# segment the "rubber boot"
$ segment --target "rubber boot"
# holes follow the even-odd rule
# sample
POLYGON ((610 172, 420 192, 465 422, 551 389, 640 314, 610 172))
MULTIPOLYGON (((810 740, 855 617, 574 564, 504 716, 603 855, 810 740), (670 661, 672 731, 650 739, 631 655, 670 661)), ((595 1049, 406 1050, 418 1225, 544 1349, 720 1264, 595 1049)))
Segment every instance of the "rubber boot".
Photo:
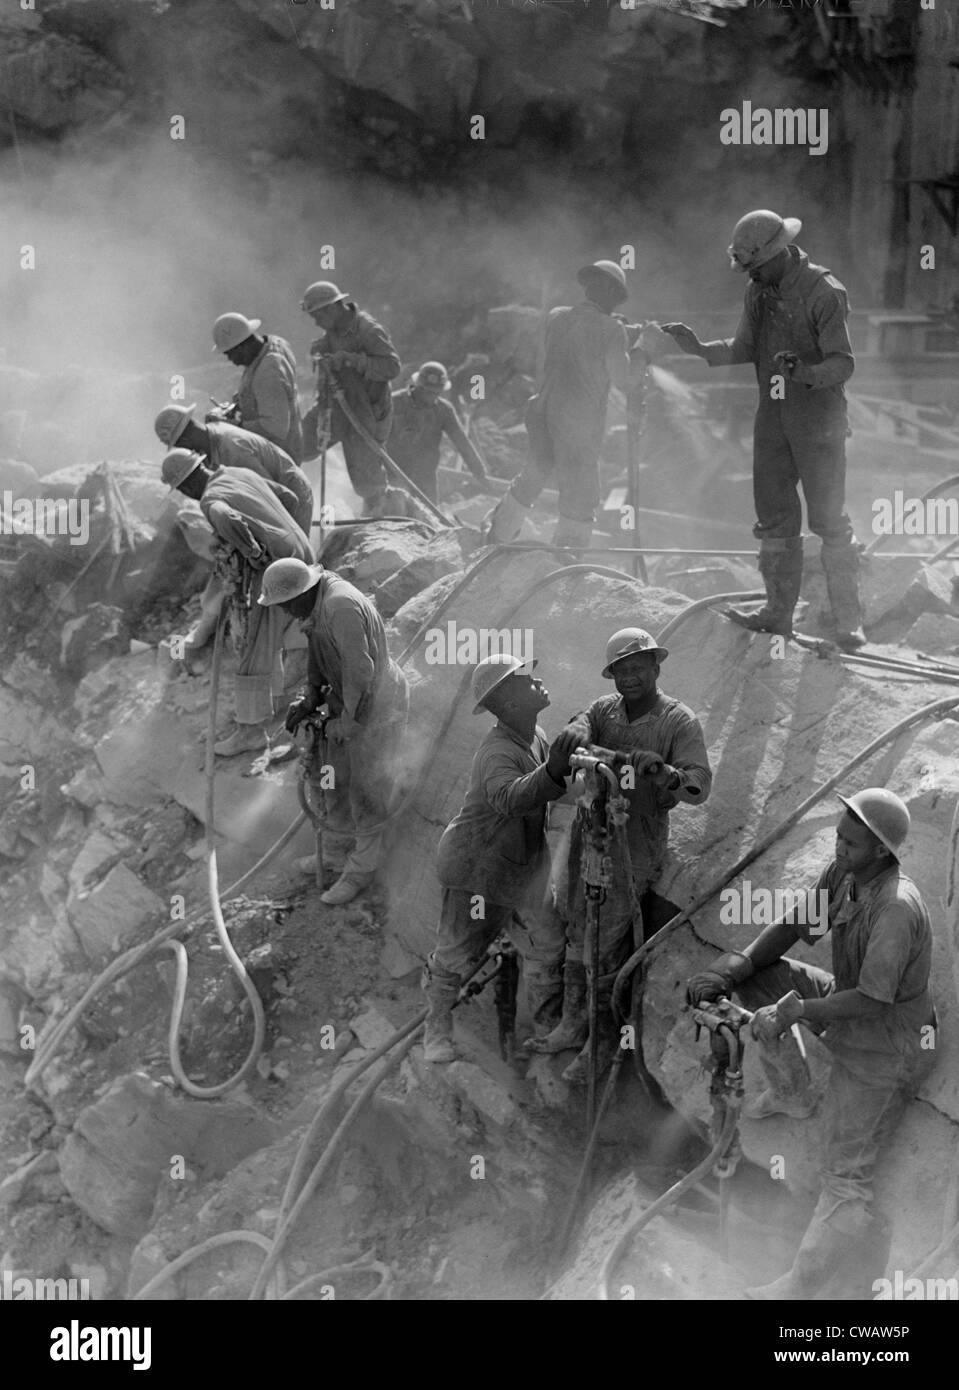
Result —
POLYGON ((457 999, 461 982, 460 977, 434 967, 424 972, 423 987, 427 998, 429 1010, 424 1037, 424 1060, 430 1063, 448 1063, 454 1061, 456 1055, 452 1038, 453 1030, 452 1009, 457 999))
POLYGON ((593 523, 574 519, 566 517, 561 514, 558 519, 552 539, 552 545, 560 547, 566 547, 578 550, 586 549, 590 546, 593 536, 593 523))
POLYGON ((855 540, 836 544, 822 541, 821 558, 831 608, 836 627, 836 644, 846 650, 855 650, 865 645, 866 639, 862 626, 862 613, 858 577, 860 557, 855 540))
POLYGON ((264 750, 267 745, 267 731, 271 722, 269 720, 261 723, 247 724, 236 724, 231 734, 227 737, 214 744, 214 754, 219 757, 231 757, 247 752, 264 750))
POLYGON ((525 961, 523 967, 525 980, 527 1004, 533 1021, 533 1036, 522 1043, 523 1048, 537 1051, 542 1050, 534 1044, 544 1041, 558 1022, 563 1003, 563 967, 561 962, 550 964, 525 961))
POLYGON ((569 1049, 582 1047, 588 1037, 586 968, 581 962, 567 960, 564 969, 564 984, 561 1020, 546 1036, 535 1036, 527 1043, 532 1051, 553 1054, 569 1049))
POLYGON ((517 501, 513 492, 508 490, 488 516, 485 536, 486 544, 504 544, 515 540, 521 531, 524 520, 531 508, 517 501))
MULTIPOLYGON (((616 1052, 620 1038, 619 1029, 611 1009, 612 981, 599 984, 599 999, 598 1037, 595 1041, 598 1059, 597 1076, 601 1077, 609 1066, 616 1052)), ((594 1040, 591 1036, 578 1055, 562 1073, 563 1080, 572 1085, 586 1085, 589 1078, 594 1040)))
POLYGON ((757 1055, 768 1086, 754 1100, 743 1107, 744 1118, 758 1120, 774 1115, 784 1115, 794 1118, 808 1118, 815 1108, 817 1097, 812 1085, 808 1067, 793 1038, 788 1034, 774 1042, 759 1044, 757 1055))
POLYGON ((767 1285, 745 1288, 746 1297, 755 1301, 799 1300, 816 1301, 839 1299, 870 1298, 872 1281, 882 1275, 888 1255, 885 1223, 874 1220, 865 1209, 857 1204, 843 1203, 837 1208, 834 1196, 822 1193, 790 1270, 778 1279, 767 1285))
POLYGON ((797 537, 785 539, 765 539, 761 541, 758 564, 766 590, 766 603, 756 614, 733 608, 725 610, 726 616, 741 626, 753 631, 772 633, 788 637, 792 634, 792 619, 801 588, 803 561, 802 538, 797 537))

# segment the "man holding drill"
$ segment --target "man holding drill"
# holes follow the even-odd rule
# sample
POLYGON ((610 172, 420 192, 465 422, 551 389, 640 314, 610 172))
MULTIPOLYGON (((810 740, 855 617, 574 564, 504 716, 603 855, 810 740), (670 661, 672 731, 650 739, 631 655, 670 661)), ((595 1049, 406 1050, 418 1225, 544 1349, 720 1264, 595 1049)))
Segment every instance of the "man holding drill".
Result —
POLYGON ((845 288, 825 267, 811 263, 805 252, 791 244, 801 229, 801 221, 758 209, 737 222, 728 251, 732 267, 749 275, 743 314, 734 338, 703 343, 685 323, 662 324, 684 352, 704 358, 710 367, 753 362, 760 392, 754 430, 753 484, 757 522, 752 531, 760 542, 759 566, 766 588, 766 603, 756 614, 730 608, 727 616, 752 630, 790 636, 803 570, 802 511, 797 488, 802 484, 810 529, 822 538, 821 554, 838 645, 849 651, 865 644, 858 582, 859 552, 845 505, 845 439, 848 432, 844 382, 852 375, 855 363, 847 329, 848 301, 845 288))
POLYGON ((712 776, 701 725, 691 709, 657 689, 661 663, 669 655, 645 629, 627 628, 614 633, 607 643, 603 677, 614 682, 617 694, 599 698, 571 720, 566 731, 573 736, 573 747, 596 745, 628 756, 633 776, 620 775, 621 790, 629 804, 626 838, 630 863, 625 863, 615 841, 611 851, 613 877, 600 910, 599 979, 593 979, 593 943, 586 940, 586 903, 582 873, 583 849, 587 828, 581 814, 573 824, 565 874, 561 875, 557 893, 558 906, 566 921, 566 952, 563 1012, 558 1026, 545 1038, 531 1042, 533 1050, 552 1053, 575 1047, 583 1049, 562 1074, 569 1083, 584 1084, 589 1076, 592 1046, 597 1045, 597 1074, 611 1061, 619 1038, 611 1007, 612 987, 619 968, 642 937, 643 927, 634 907, 660 875, 667 846, 669 811, 681 802, 699 806, 710 794, 712 776), (598 991, 600 1039, 588 1039, 587 993, 598 991))
POLYGON ((577 733, 566 729, 549 745, 536 717, 549 703, 548 692, 533 672, 537 663, 498 653, 477 664, 471 682, 475 714, 488 710, 497 720, 474 755, 467 794, 462 807, 443 833, 437 855, 437 872, 442 888, 442 906, 435 947, 429 958, 423 982, 429 1008, 424 1044, 425 1060, 439 1064, 454 1061, 452 1011, 462 983, 478 965, 487 947, 505 930, 523 955, 527 997, 536 1035, 547 1033, 558 1012, 562 986, 563 935, 551 913, 543 908, 551 867, 546 835, 549 803, 563 796, 577 733))
POLYGON ((894 1132, 905 1107, 934 1063, 937 1021, 929 985, 932 943, 929 917, 917 886, 900 871, 899 856, 910 826, 909 811, 899 797, 884 788, 869 788, 841 800, 845 808, 837 824, 835 856, 812 891, 828 893, 828 925, 817 933, 808 913, 795 911, 765 928, 743 952, 729 952, 688 981, 687 996, 693 1006, 735 993, 745 1007, 756 1010, 752 1026, 767 1087, 744 1112, 748 1119, 783 1113, 800 1119, 811 1114, 817 1103, 806 1062, 790 1032, 800 1021, 821 1037, 832 1057, 822 1119, 821 1193, 790 1271, 771 1284, 746 1291, 754 1299, 869 1298, 873 1280, 883 1274, 889 1246, 885 1222, 873 1209, 873 1180, 877 1159, 894 1132), (800 939, 812 945, 825 930, 832 930, 832 974, 784 955, 800 939))
POLYGON ((414 373, 408 388, 392 393, 393 417, 389 440, 390 455, 410 480, 434 503, 438 501, 437 474, 440 458, 440 444, 444 435, 449 439, 481 487, 487 487, 487 474, 483 459, 465 432, 454 407, 444 395, 452 386, 445 367, 441 362, 428 361, 414 373))
POLYGON ((401 362, 385 329, 331 282, 316 282, 307 288, 300 306, 324 333, 311 343, 310 352, 318 371, 317 398, 304 419, 306 457, 315 458, 325 444, 341 443, 352 489, 363 499, 363 516, 375 515, 387 492, 387 477, 381 457, 356 425, 381 447, 389 436, 392 418, 392 401, 389 383, 401 371, 401 362), (333 383, 338 385, 357 424, 352 423, 330 389, 333 383), (323 427, 329 413, 329 431, 323 427))

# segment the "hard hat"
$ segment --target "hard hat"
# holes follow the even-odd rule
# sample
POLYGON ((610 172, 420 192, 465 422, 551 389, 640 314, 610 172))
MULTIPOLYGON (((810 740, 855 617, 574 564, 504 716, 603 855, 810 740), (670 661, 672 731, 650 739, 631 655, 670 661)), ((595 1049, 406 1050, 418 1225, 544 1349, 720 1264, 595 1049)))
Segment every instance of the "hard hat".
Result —
POLYGON ((628 299, 628 291, 624 272, 620 265, 612 261, 602 260, 581 268, 577 274, 577 278, 580 284, 587 285, 588 281, 598 275, 614 282, 621 292, 621 301, 628 299))
POLYGON ((864 823, 898 861, 900 849, 910 830, 911 820, 909 812, 904 802, 896 795, 883 787, 870 787, 848 798, 838 794, 838 799, 864 823))
POLYGON ((348 299, 349 295, 345 292, 341 292, 333 282, 314 282, 305 291, 300 307, 306 312, 311 314, 325 307, 348 299))
POLYGON ((249 319, 243 314, 231 312, 219 316, 213 326, 214 351, 225 353, 235 348, 257 331, 261 325, 261 319, 249 319))
POLYGON ((524 661, 514 655, 498 653, 487 657, 476 666, 471 676, 471 692, 476 703, 472 713, 476 715, 486 708, 485 702, 491 692, 509 676, 522 671, 533 671, 538 664, 536 660, 524 661))
POLYGON ((747 271, 767 263, 795 239, 802 227, 801 220, 794 218, 783 218, 768 209, 763 209, 748 213, 738 221, 733 230, 731 243, 727 250, 732 268, 747 271))
POLYGON ((203 461, 203 455, 191 450, 182 448, 174 448, 164 456, 161 467, 161 474, 163 482, 169 485, 171 491, 176 489, 203 461))
POLYGON ((196 408, 195 403, 188 406, 171 405, 161 410, 156 417, 154 425, 155 431, 159 439, 169 448, 175 446, 196 408))
POLYGON ((264 607, 286 602, 307 591, 315 585, 325 572, 323 564, 309 565, 297 558, 291 557, 273 561, 264 572, 258 603, 264 607))
POLYGON ((612 666, 621 659, 634 653, 648 651, 652 651, 660 662, 669 656, 667 649, 656 645, 655 639, 647 631, 637 628, 625 628, 614 633, 607 642, 605 656, 606 664, 601 674, 605 678, 612 679, 612 666))
POLYGON ((434 386, 444 391, 449 391, 451 384, 444 364, 434 361, 424 363, 411 377, 411 381, 414 386, 420 384, 428 386, 434 386))

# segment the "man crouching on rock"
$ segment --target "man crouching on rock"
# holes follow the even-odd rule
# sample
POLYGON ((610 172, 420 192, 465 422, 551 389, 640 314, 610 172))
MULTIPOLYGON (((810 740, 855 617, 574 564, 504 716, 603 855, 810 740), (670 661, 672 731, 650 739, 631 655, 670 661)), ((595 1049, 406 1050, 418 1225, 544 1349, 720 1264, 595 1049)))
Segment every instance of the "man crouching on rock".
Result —
POLYGON ((847 808, 838 821, 835 859, 821 876, 815 890, 828 893, 828 928, 832 933, 833 975, 783 955, 801 938, 812 945, 817 936, 816 925, 800 925, 813 915, 797 909, 766 928, 742 953, 730 952, 688 981, 687 996, 693 1006, 735 993, 746 1007, 756 1010, 751 1024, 768 1087, 743 1113, 754 1120, 779 1113, 799 1118, 810 1115, 816 1103, 807 1065, 790 1032, 800 1020, 821 1038, 833 1056, 822 1117, 821 1195, 790 1270, 774 1283, 745 1291, 753 1299, 871 1298, 873 1280, 883 1274, 890 1244, 884 1221, 872 1211, 874 1170, 881 1150, 889 1142, 906 1105, 935 1060, 936 1018, 929 985, 932 944, 930 921, 918 888, 900 871, 899 852, 911 826, 908 810, 900 798, 883 788, 869 788, 842 801, 847 808))
POLYGON ((443 833, 438 850, 437 870, 443 893, 436 945, 428 960, 423 983, 429 1006, 424 1045, 425 1061, 441 1063, 454 1061, 451 1012, 463 980, 475 969, 490 943, 505 930, 523 955, 528 1002, 537 1036, 549 1032, 558 1014, 562 991, 563 932, 548 911, 541 911, 549 880, 550 858, 546 835, 549 803, 563 796, 577 735, 565 730, 550 746, 535 718, 550 702, 541 680, 532 674, 537 662, 500 654, 487 657, 474 669, 471 685, 476 714, 486 709, 498 719, 474 755, 468 791, 462 808, 443 833), (529 912, 529 925, 516 916, 524 908, 529 912))

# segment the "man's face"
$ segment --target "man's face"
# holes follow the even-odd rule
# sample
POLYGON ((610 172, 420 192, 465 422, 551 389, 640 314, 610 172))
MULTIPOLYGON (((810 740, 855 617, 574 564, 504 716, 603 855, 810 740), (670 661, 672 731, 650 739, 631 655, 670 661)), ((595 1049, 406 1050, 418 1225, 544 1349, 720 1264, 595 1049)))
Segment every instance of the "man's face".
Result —
POLYGON ((865 825, 857 821, 846 809, 841 816, 837 825, 835 855, 837 863, 842 871, 856 873, 871 867, 884 856, 885 850, 881 843, 865 825))
POLYGON ((339 319, 342 302, 334 303, 310 312, 310 316, 318 328, 325 332, 329 331, 335 327, 339 319))
POLYGON ((549 694, 541 679, 533 673, 517 672, 505 678, 495 692, 498 707, 505 713, 513 713, 520 717, 527 717, 535 714, 550 705, 549 694))
POLYGON ((316 597, 315 586, 279 606, 296 620, 303 621, 311 615, 316 597))
POLYGON ((760 284, 766 285, 776 283, 782 278, 788 259, 788 250, 783 250, 766 263, 748 271, 749 278, 760 284))
POLYGON ((256 346, 254 337, 251 335, 235 347, 226 351, 224 354, 231 363, 236 366, 245 366, 250 362, 255 354, 256 346))
POLYGON ((632 701, 639 701, 649 696, 655 688, 660 670, 660 664, 654 653, 648 651, 633 653, 615 662, 612 667, 612 673, 615 686, 619 694, 632 701))
POLYGON ((417 400, 425 406, 434 406, 442 392, 440 386, 434 383, 425 382, 421 379, 414 388, 414 393, 417 400))

